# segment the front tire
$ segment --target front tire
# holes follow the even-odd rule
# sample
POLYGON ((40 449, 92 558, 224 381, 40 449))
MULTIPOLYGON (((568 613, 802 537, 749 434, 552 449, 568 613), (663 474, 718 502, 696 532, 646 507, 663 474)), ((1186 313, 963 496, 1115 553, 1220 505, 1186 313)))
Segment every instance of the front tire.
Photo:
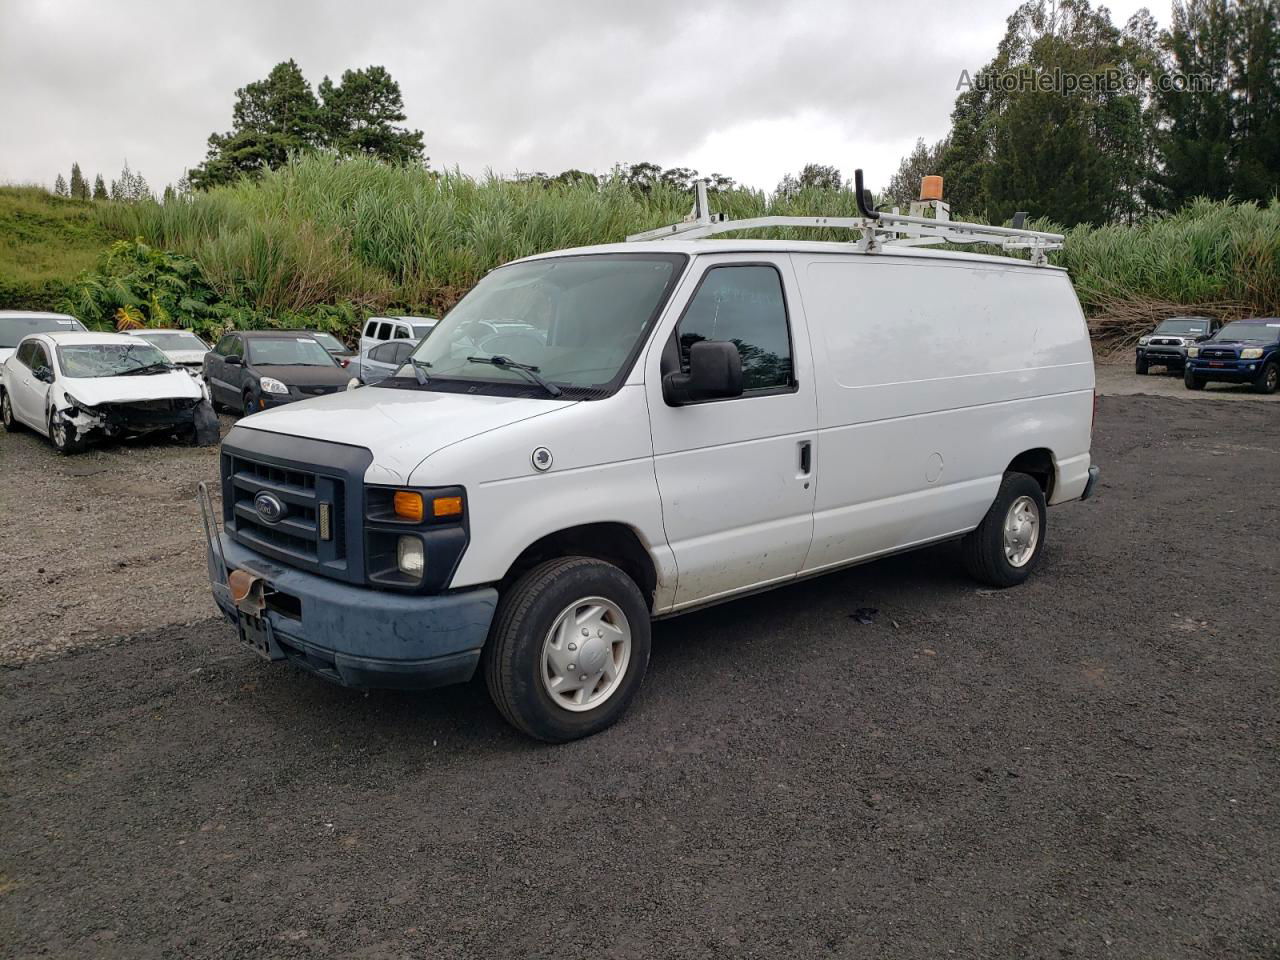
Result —
POLYGON ((1206 380, 1202 377, 1196 376, 1189 366, 1184 371, 1184 384, 1187 389, 1199 391, 1205 389, 1206 380))
POLYGON ((56 452, 62 455, 70 455, 80 452, 84 446, 82 440, 77 436, 75 428, 66 424, 56 411, 50 410, 48 424, 48 437, 56 452))
POLYGON ((1253 391, 1264 394, 1274 394, 1280 385, 1280 368, 1274 360, 1267 363, 1253 384, 1253 391))
POLYGON ((1135 361, 1135 373, 1138 375, 1147 375, 1149 370, 1149 366, 1146 360, 1140 358, 1135 361))
POLYGON ((247 416, 261 409, 260 404, 255 399, 251 391, 245 390, 242 396, 242 403, 241 412, 242 416, 247 416))
POLYGON ((524 574, 501 597, 483 656, 483 672, 492 700, 508 722, 531 737, 557 744, 591 735, 610 727, 626 710, 642 683, 650 653, 650 612, 636 583, 615 565, 593 558, 571 557, 547 561, 524 574))
POLYGON ((1009 472, 1005 474, 995 499, 980 525, 960 542, 965 568, 973 578, 992 587, 1005 588, 1020 584, 1028 578, 1042 556, 1047 534, 1047 514, 1045 497, 1038 482, 1027 474, 1009 472))
POLYGON ((6 432, 14 433, 20 431, 20 425, 14 415, 10 399, 6 391, 0 390, 0 419, 6 432))

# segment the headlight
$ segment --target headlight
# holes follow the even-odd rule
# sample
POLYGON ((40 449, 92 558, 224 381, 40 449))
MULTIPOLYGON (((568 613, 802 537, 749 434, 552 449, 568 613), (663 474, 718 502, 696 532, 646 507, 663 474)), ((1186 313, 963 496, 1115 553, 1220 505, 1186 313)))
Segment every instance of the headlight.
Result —
POLYGON ((1257 359, 1261 358, 1264 352, 1262 348, 1246 348, 1241 353, 1241 359, 1257 359))
POLYGON ((421 580, 425 567, 425 556, 424 545, 421 539, 416 536, 403 535, 399 537, 397 548, 397 565, 400 572, 416 580, 421 580))
POLYGON ((269 377, 262 377, 260 380, 260 386, 263 392, 274 394, 289 394, 289 388, 277 379, 269 377))
POLYGON ((1187 356, 1193 358, 1198 357, 1201 349, 1197 346, 1187 346, 1187 356))
POLYGON ((78 400, 69 393, 64 392, 64 400, 75 409, 87 413, 95 413, 92 407, 78 400))
POLYGON ((1150 342, 1151 338, 1150 336, 1141 336, 1138 341, 1138 344, 1145 346, 1150 342))

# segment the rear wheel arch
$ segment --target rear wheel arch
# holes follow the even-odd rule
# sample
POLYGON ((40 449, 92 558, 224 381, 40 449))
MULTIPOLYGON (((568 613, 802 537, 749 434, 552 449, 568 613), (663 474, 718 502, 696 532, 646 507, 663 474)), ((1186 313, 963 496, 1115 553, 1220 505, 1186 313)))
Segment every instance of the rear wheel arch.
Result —
POLYGON ((583 524, 563 529, 541 537, 525 548, 512 563, 498 585, 500 590, 504 590, 517 581, 524 573, 549 560, 564 557, 589 557, 613 564, 634 580, 652 611, 658 579, 656 566, 643 540, 633 528, 621 522, 607 521, 583 524))
POLYGON ((1057 479, 1057 466, 1052 451, 1047 448, 1035 448, 1024 451, 1014 458, 1006 468, 1006 473, 1012 472, 1026 474, 1037 481, 1047 503, 1051 500, 1057 479))

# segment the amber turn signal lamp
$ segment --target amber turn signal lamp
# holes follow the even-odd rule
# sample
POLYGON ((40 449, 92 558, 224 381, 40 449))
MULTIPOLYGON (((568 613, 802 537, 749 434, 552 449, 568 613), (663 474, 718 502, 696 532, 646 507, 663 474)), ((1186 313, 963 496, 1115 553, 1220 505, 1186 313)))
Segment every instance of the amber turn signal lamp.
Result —
POLYGON ((943 177, 935 175, 930 175, 922 177, 919 199, 922 201, 941 201, 943 197, 943 177))
POLYGON ((463 504, 461 496, 452 496, 448 497, 438 497, 433 500, 433 516, 438 517, 445 517, 462 515, 463 509, 463 504))
POLYGON ((423 499, 421 493, 406 491, 397 491, 393 497, 393 510, 397 517, 415 522, 421 522, 425 516, 425 511, 423 499))

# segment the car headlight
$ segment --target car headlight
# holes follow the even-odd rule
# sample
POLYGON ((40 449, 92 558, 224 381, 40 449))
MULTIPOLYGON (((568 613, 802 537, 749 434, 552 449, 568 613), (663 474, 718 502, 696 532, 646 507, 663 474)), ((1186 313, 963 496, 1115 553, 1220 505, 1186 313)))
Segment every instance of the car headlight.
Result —
POLYGON ((462 487, 401 488, 368 484, 365 488, 364 530, 366 578, 370 585, 424 592, 438 591, 446 588, 467 544, 469 536, 465 491, 462 487))
POLYGON ((1138 344, 1145 346, 1150 342, 1151 338, 1150 336, 1141 336, 1138 341, 1138 344))
POLYGON ((1241 359, 1260 359, 1264 352, 1262 348, 1246 348, 1241 353, 1241 359))
POLYGON ((419 537, 411 535, 403 535, 398 538, 397 549, 397 565, 400 572, 416 581, 421 579, 425 568, 425 551, 423 542, 419 537))
POLYGON ((1200 348, 1196 346, 1187 346, 1187 356, 1192 358, 1199 357, 1200 348))
POLYGON ((95 413, 94 409, 90 406, 78 400, 68 392, 64 392, 64 400, 76 410, 86 413, 95 413))
POLYGON ((289 394, 289 388, 277 379, 269 377, 263 377, 259 379, 262 392, 273 394, 289 394))

